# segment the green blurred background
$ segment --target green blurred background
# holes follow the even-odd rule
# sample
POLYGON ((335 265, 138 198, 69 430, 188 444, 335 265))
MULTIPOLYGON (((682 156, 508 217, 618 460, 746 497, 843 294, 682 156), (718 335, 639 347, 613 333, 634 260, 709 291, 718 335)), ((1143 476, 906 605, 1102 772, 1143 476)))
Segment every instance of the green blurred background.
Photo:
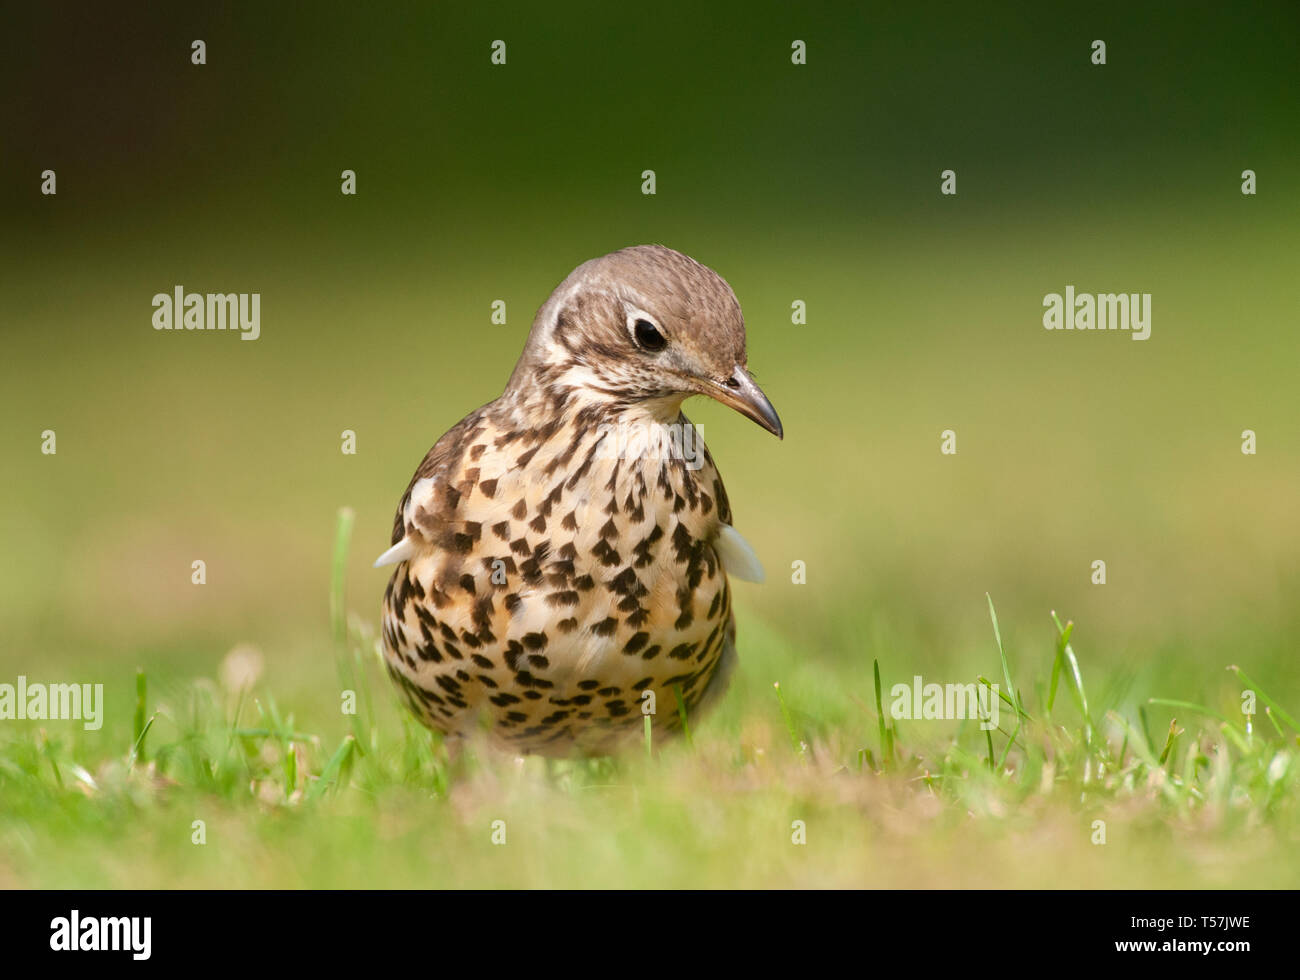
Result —
POLYGON ((776 5, 271 5, 243 3, 222 11, 34 5, 6 14, 0 311, 3 327, 0 516, 0 679, 105 681, 126 715, 133 668, 168 677, 210 676, 232 645, 253 642, 267 655, 268 683, 301 714, 338 719, 327 619, 328 565, 337 508, 357 510, 348 606, 375 620, 387 573, 371 569, 409 475, 436 437, 503 387, 537 306, 578 262, 626 245, 662 241, 714 267, 734 286, 747 316, 751 366, 785 420, 784 443, 713 404, 689 404, 727 480, 737 522, 769 567, 768 585, 737 587, 743 664, 746 637, 779 636, 783 655, 751 660, 734 700, 788 677, 867 700, 873 655, 893 680, 921 672, 943 681, 998 671, 983 593, 995 598, 1014 663, 1041 673, 1050 661, 1052 608, 1079 623, 1073 638, 1086 667, 1135 692, 1234 704, 1224 663, 1239 662, 1294 707, 1300 561, 1297 286, 1300 251, 1300 7, 1180 4, 1159 15, 1128 4, 829 10, 776 5), (1041 298, 1070 284, 1082 291, 1152 293, 1152 339, 1043 331, 1041 298), (261 292, 262 338, 153 331, 150 298, 179 284, 198 292, 261 292), (940 171, 957 171, 958 196, 939 195, 940 171), (957 431, 958 456, 939 455, 939 433, 957 431), (1090 562, 1107 560, 1109 585, 1090 585, 1090 562), (357 171, 357 196, 339 194, 341 170, 357 171), (39 453, 43 429, 57 430, 58 456, 39 453), (1239 452, 1244 428, 1258 431, 1259 455, 1239 452), (45 168, 57 170, 58 196, 39 194, 45 168), (190 584, 192 560, 207 561, 208 585, 190 584), (1258 196, 1240 194, 1245 168, 1258 172, 1258 196), (506 66, 490 65, 489 44, 507 41, 506 66), (341 430, 357 432, 358 455, 340 453, 341 430), (1089 63, 1094 38, 1106 40, 1108 65, 1089 63), (207 42, 207 65, 190 64, 192 39, 207 42), (792 40, 807 41, 807 65, 790 64, 792 40), (657 196, 639 193, 645 168, 657 171, 657 196), (507 326, 488 319, 495 299, 507 301, 507 326), (792 561, 807 562, 807 585, 790 583, 792 561), (793 300, 807 302, 807 325, 790 323, 793 300))

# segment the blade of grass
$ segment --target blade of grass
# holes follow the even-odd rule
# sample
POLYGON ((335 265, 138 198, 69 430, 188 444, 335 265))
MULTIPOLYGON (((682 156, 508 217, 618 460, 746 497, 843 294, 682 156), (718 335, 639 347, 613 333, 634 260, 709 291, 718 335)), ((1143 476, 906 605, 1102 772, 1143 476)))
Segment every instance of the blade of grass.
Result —
POLYGON ((143 761, 145 752, 144 743, 144 735, 146 731, 147 676, 143 670, 138 668, 136 678, 136 703, 133 721, 133 746, 131 755, 132 759, 139 758, 143 761))
POLYGON ((1177 721, 1175 717, 1171 721, 1165 744, 1162 752, 1158 760, 1161 765, 1166 764, 1167 760, 1172 762, 1172 753, 1177 739, 1183 732, 1177 728, 1177 721))
POLYGON ((140 750, 143 746, 145 737, 152 726, 157 716, 155 712, 155 715, 151 716, 143 726, 131 749, 128 759, 127 768, 131 770, 137 760, 141 759, 140 750))
POLYGON ((345 764, 351 757, 355 744, 352 734, 347 734, 339 747, 327 763, 319 778, 311 787, 307 794, 308 802, 318 799, 333 786, 341 781, 345 773, 345 764))
POLYGON ((797 755, 803 756, 803 748, 790 712, 784 698, 779 682, 774 682, 774 687, 785 725, 789 735, 793 749, 797 755))
POLYGON ((1130 742, 1133 746, 1136 753, 1150 774, 1160 773, 1159 783, 1162 794, 1173 802, 1178 802, 1178 792, 1170 783, 1160 763, 1154 756, 1149 747, 1149 742, 1137 737, 1138 733, 1134 732, 1128 722, 1116 712, 1111 711, 1107 716, 1130 736, 1130 742))
POLYGON ((878 659, 873 659, 875 701, 878 720, 878 730, 881 743, 882 765, 894 763, 893 742, 886 724, 882 701, 882 684, 878 659))
POLYGON ((1266 705, 1264 713, 1280 737, 1284 737, 1284 733, 1281 727, 1278 723, 1270 706, 1266 705))
POLYGON ((978 675, 977 680, 997 696, 1004 703, 1021 717, 1028 721, 1034 721, 1030 715, 1019 707, 999 688, 982 675, 978 675))
POLYGON ((1008 662, 1001 636, 995 609, 990 594, 986 593, 991 618, 999 653, 1008 694, 1012 704, 1017 710, 1021 710, 1020 700, 1012 681, 1008 662))
POLYGON ((1230 719, 1220 713, 1202 705, 1180 700, 1152 697, 1147 699, 1148 704, 1158 704, 1166 706, 1184 708, 1198 712, 1217 719, 1227 724, 1232 725, 1230 719))
POLYGON ((330 597, 330 617, 332 631, 336 644, 343 646, 346 642, 346 618, 344 610, 344 590, 350 541, 355 515, 351 508, 343 507, 338 510, 332 565, 330 597))
POLYGON ((1070 622, 1062 633, 1057 636, 1056 653, 1051 674, 1050 685, 1047 701, 1048 712, 1052 710, 1058 686, 1059 677, 1065 662, 1064 650, 1069 641, 1069 637, 1072 632, 1074 623, 1070 622))
MULTIPOLYGON (((1068 642, 1061 642, 1060 646, 1070 669, 1070 674, 1076 694, 1078 706, 1084 721, 1085 731, 1085 744, 1091 747, 1093 738, 1093 729, 1086 694, 1084 690, 1081 674, 1077 660, 1071 646, 1068 642)), ((1058 630, 1058 634, 1064 638, 1067 633, 1053 609, 1051 616, 1058 630)), ((1072 632, 1073 623, 1068 624, 1072 632)))
POLYGON ((1225 722, 1220 726, 1223 733, 1244 755, 1250 755, 1252 751, 1251 746, 1244 738, 1235 731, 1231 725, 1225 722))
POLYGON ((1238 666, 1232 665, 1226 669, 1235 673, 1240 680, 1259 695, 1260 699, 1277 714, 1280 719, 1295 730, 1300 731, 1300 725, 1279 705, 1264 692, 1261 687, 1252 680, 1238 666))

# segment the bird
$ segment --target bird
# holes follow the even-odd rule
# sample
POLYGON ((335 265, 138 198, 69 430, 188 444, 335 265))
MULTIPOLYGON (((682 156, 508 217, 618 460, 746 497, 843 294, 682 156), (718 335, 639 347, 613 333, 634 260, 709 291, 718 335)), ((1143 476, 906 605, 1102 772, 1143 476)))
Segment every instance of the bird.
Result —
POLYGON ((644 731, 643 717, 651 714, 654 731, 671 735, 717 701, 736 664, 736 633, 728 576, 761 583, 763 566, 737 529, 722 478, 698 430, 681 411, 686 398, 702 394, 734 409, 781 439, 781 418, 748 370, 745 325, 739 300, 724 278, 695 259, 660 244, 624 248, 577 266, 537 311, 523 349, 501 396, 464 417, 434 444, 415 471, 397 509, 389 547, 374 566, 395 566, 384 595, 381 634, 385 667, 400 696, 423 724, 457 741, 485 733, 490 744, 522 756, 611 755, 644 731))

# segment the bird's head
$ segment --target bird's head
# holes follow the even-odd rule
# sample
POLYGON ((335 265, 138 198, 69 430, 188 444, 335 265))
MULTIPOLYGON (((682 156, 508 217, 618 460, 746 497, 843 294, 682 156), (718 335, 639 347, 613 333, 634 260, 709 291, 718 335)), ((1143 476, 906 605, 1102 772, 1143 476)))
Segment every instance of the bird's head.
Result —
POLYGON ((626 407, 643 407, 666 422, 675 417, 684 398, 700 393, 731 407, 781 438, 784 432, 777 412, 747 372, 745 325, 740 306, 730 286, 712 270, 685 255, 662 246, 636 246, 580 264, 556 289, 533 321, 527 344, 510 382, 513 387, 538 384, 586 402, 603 401, 626 407))

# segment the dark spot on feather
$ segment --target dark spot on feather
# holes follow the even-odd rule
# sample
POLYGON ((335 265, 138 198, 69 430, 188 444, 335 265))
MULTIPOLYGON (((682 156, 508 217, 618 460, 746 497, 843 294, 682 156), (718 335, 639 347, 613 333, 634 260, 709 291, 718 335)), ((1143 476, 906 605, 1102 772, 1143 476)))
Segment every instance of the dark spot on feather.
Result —
POLYGON ((508 668, 513 671, 518 670, 520 658, 523 654, 523 647, 517 641, 511 640, 504 654, 505 661, 508 668))
POLYGON ((553 688, 554 685, 550 681, 536 677, 529 670, 521 670, 515 673, 514 681, 522 687, 533 687, 546 689, 553 688))
POLYGON ((592 549, 592 555, 598 559, 602 565, 609 566, 615 566, 621 563, 621 558, 617 551, 610 546, 606 540, 602 539, 592 549))

